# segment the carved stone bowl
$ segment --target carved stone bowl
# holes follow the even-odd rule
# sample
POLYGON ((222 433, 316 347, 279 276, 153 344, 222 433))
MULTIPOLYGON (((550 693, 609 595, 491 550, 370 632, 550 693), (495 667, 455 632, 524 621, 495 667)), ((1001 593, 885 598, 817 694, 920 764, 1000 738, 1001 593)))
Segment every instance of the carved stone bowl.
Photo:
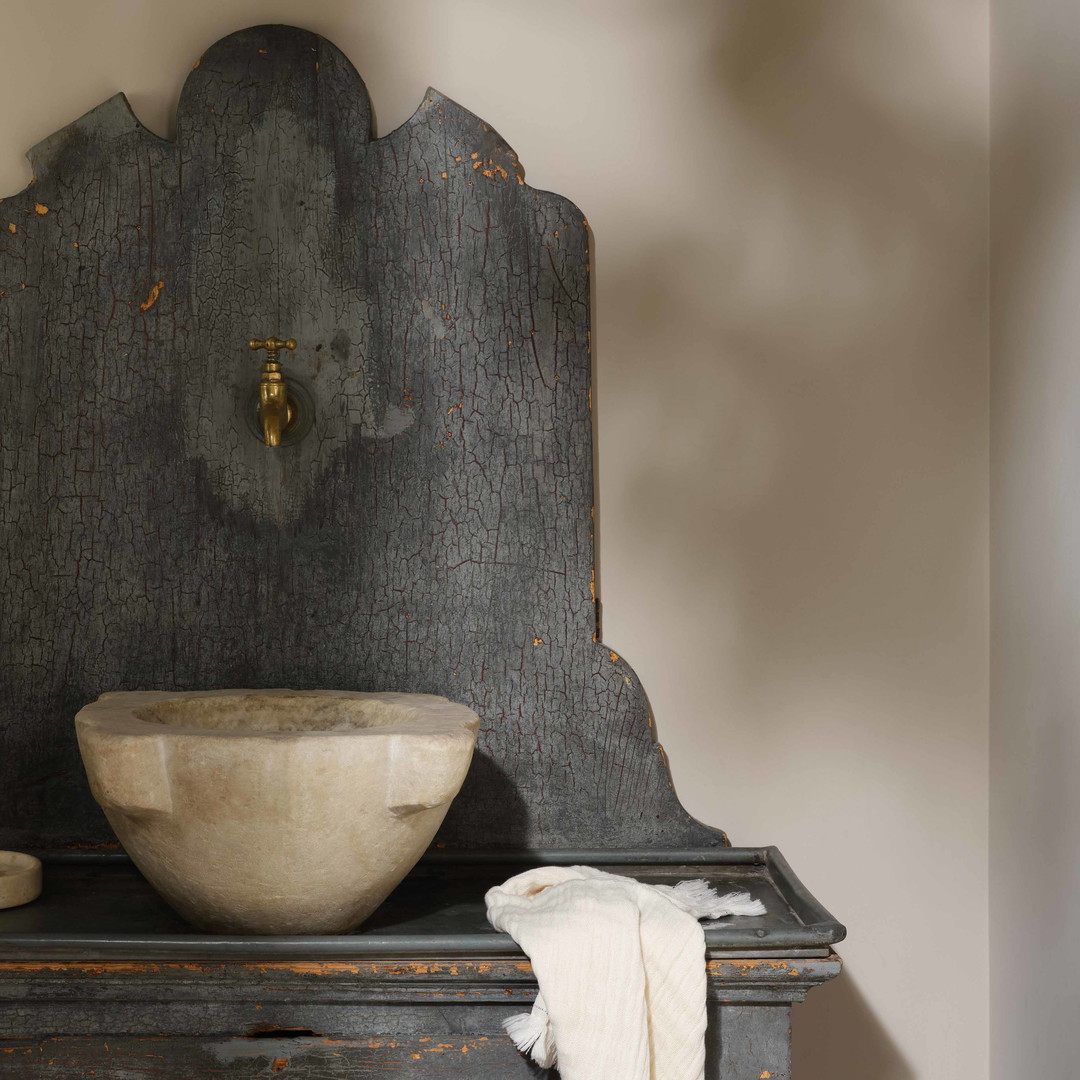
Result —
POLYGON ((414 694, 239 689, 178 693, 152 691, 109 693, 79 711, 75 720, 80 750, 93 793, 129 856, 170 905, 197 928, 220 933, 267 935, 343 933, 356 927, 389 895, 429 845, 466 776, 479 722, 475 712, 440 697, 414 694))

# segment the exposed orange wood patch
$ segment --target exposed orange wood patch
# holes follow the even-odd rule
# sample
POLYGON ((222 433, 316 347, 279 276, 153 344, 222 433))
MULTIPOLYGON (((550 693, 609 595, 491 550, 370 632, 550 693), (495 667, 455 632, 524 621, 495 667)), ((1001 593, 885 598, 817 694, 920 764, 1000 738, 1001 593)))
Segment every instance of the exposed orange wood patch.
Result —
POLYGON ((39 215, 43 216, 49 213, 49 207, 39 202, 34 205, 35 212, 39 215))
POLYGON ((752 959, 727 959, 713 960, 708 963, 711 968, 716 968, 722 965, 750 971, 763 968, 768 968, 779 971, 797 970, 798 960, 772 959, 752 959))
POLYGON ((161 291, 164 287, 164 281, 158 281, 151 288, 146 300, 139 304, 140 311, 147 312, 157 301, 161 291))

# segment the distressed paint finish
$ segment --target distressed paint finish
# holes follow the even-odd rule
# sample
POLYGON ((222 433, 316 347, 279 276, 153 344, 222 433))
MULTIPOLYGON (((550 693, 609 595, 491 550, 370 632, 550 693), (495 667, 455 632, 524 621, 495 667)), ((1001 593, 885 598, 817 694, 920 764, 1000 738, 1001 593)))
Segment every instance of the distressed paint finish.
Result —
MULTIPOLYGON (((381 1075, 388 1071, 407 1077, 528 1077, 538 1075, 501 1031, 504 1018, 529 1006, 537 990, 530 964, 519 958, 462 958, 452 962, 388 957, 374 962, 113 962, 89 964, 58 960, 0 961, 0 1077, 51 1078, 96 1069, 102 1074, 136 1078, 183 1075, 190 1078, 271 1076, 275 1069, 301 1077, 381 1075)), ((789 1077, 789 1008, 809 990, 839 973, 836 956, 812 959, 759 958, 708 962, 709 1022, 706 1075, 712 1080, 759 1080, 763 1074, 785 1080, 789 1077)))
POLYGON ((720 1080, 791 1080, 791 1056, 790 1049, 791 1019, 789 1006, 725 1005, 711 1009, 706 1038, 706 1076, 720 1080))
MULTIPOLYGON (((260 1002, 331 999, 347 992, 359 1001, 434 1004, 445 998, 466 998, 470 1002, 493 1003, 531 999, 537 988, 530 962, 519 954, 515 957, 434 959, 396 958, 344 961, 302 961, 288 960, 220 961, 127 960, 90 962, 64 959, 0 960, 0 1002, 33 996, 33 988, 49 987, 48 1000, 86 1001, 96 998, 139 1002, 191 997, 206 1001, 255 1000, 260 1002)), ((824 957, 792 958, 781 956, 711 959, 705 963, 710 996, 717 1001, 802 1001, 810 988, 837 975, 841 963, 833 953, 824 957)))
MULTIPOLYGON (((68 855, 48 864, 50 889, 39 903, 0 914, 0 1052, 0 1075, 46 1077, 77 1064, 116 1076, 152 1076, 163 1061, 186 1077, 219 1077, 224 1066, 266 1069, 284 1058, 295 1075, 322 1075, 318 1070, 339 1065, 350 1076, 381 1069, 417 1076, 477 1077, 488 1067, 505 1077, 534 1075, 505 1038, 502 1021, 531 1006, 538 989, 530 960, 484 920, 482 898, 487 887, 522 867, 494 852, 464 863, 437 853, 427 856, 380 911, 374 931, 339 937, 262 939, 198 935, 185 928, 123 859, 68 855), (450 1056, 429 1059, 424 1046, 450 1056)), ((843 936, 843 930, 805 891, 778 852, 724 847, 709 864, 706 851, 662 853, 656 861, 604 865, 653 884, 702 877, 722 892, 746 889, 766 902, 767 916, 732 920, 722 929, 707 929, 705 962, 709 1015, 706 1076, 711 1080, 788 1076, 790 1006, 840 972, 840 963, 823 942, 843 936)), ((595 859, 600 853, 577 852, 575 861, 595 859)))
POLYGON ((527 186, 515 154, 489 126, 432 90, 402 128, 373 142, 367 92, 346 58, 324 39, 289 27, 253 27, 215 45, 190 75, 179 105, 177 142, 163 141, 141 127, 119 95, 33 149, 34 183, 1 203, 0 288, 0 387, 6 407, 0 443, 0 846, 43 848, 107 842, 110 834, 84 783, 70 718, 103 690, 292 686, 435 692, 469 705, 483 717, 477 762, 440 835, 447 847, 717 846, 724 836, 693 821, 677 803, 651 728, 645 696, 630 667, 594 638, 588 228, 571 202, 527 186), (268 451, 248 429, 259 364, 245 342, 270 333, 298 339, 284 366, 314 397, 315 429, 301 444, 268 451))
MULTIPOLYGON (((138 1080, 271 1080, 350 1080, 391 1075, 409 1080, 485 1080, 533 1080, 542 1075, 557 1080, 559 1072, 538 1070, 519 1053, 506 1036, 458 1036, 443 1034, 407 1037, 386 1035, 363 1038, 241 1038, 131 1036, 56 1037, 40 1042, 20 1040, 7 1047, 0 1046, 0 1076, 33 1080, 67 1080, 74 1075, 90 1075, 93 1069, 101 1076, 138 1080)), ((788 1025, 788 1010, 776 1010, 777 1017, 747 1017, 754 1022, 754 1034, 739 1038, 740 1045, 729 1053, 723 1042, 724 1019, 711 1028, 716 1034, 709 1047, 706 1075, 731 1080, 790 1080, 790 1059, 784 1041, 778 1041, 773 1027, 788 1025)))
POLYGON ((392 1076, 413 1080, 431 1080, 435 1078, 509 1080, 535 1078, 537 1074, 505 1038, 449 1038, 442 1036, 399 1038, 388 1035, 354 1039, 308 1039, 278 1040, 222 1038, 54 1038, 40 1044, 26 1043, 0 1049, 0 1077, 25 1077, 29 1080, 64 1080, 96 1070, 100 1075, 128 1080, 231 1080, 269 1080, 280 1075, 283 1080, 340 1080, 392 1076))

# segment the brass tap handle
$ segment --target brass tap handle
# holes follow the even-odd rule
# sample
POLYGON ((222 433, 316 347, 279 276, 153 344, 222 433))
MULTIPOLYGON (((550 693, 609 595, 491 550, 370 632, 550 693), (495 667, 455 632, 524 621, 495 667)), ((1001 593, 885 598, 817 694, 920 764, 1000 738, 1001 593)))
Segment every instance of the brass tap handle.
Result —
POLYGON ((277 362, 277 351, 281 349, 295 350, 297 342, 293 339, 279 339, 272 337, 265 340, 251 339, 248 344, 251 350, 266 349, 268 362, 277 362))
POLYGON ((288 398, 287 385, 277 358, 278 350, 283 348, 293 350, 297 347, 294 339, 282 340, 271 337, 263 341, 252 339, 248 342, 251 350, 265 349, 267 353, 265 365, 261 376, 258 414, 265 444, 270 447, 280 446, 281 437, 295 418, 293 408, 288 398))

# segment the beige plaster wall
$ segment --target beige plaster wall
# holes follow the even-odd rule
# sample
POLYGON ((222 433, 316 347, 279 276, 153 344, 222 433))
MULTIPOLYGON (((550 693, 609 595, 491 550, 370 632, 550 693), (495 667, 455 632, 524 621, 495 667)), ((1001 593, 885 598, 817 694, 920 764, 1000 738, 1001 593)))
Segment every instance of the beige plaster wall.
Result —
POLYGON ((452 0, 189 0, 182 4, 63 0, 34 4, 1 0, 0 192, 20 189, 28 178, 22 151, 120 88, 148 127, 167 135, 180 82, 195 59, 217 37, 252 22, 289 21, 324 33, 346 50, 367 80, 383 134, 409 116, 430 83, 490 121, 520 152, 531 183, 570 195, 587 213, 595 234, 598 455, 601 577, 606 640, 636 666, 650 695, 682 798, 695 815, 728 829, 736 843, 780 845, 815 893, 850 926, 846 975, 795 1011, 797 1075, 802 1080, 956 1080, 987 1075, 987 557, 985 307, 986 0, 452 0))
POLYGON ((1076 774, 1080 758, 1080 661, 1080 361, 1080 89, 1080 7, 1048 0, 994 0, 992 211, 992 503, 994 632, 992 650, 990 897, 992 942, 991 1053, 993 1080, 1077 1076, 1079 1044, 1077 974, 1080 963, 1080 807, 1076 774))

